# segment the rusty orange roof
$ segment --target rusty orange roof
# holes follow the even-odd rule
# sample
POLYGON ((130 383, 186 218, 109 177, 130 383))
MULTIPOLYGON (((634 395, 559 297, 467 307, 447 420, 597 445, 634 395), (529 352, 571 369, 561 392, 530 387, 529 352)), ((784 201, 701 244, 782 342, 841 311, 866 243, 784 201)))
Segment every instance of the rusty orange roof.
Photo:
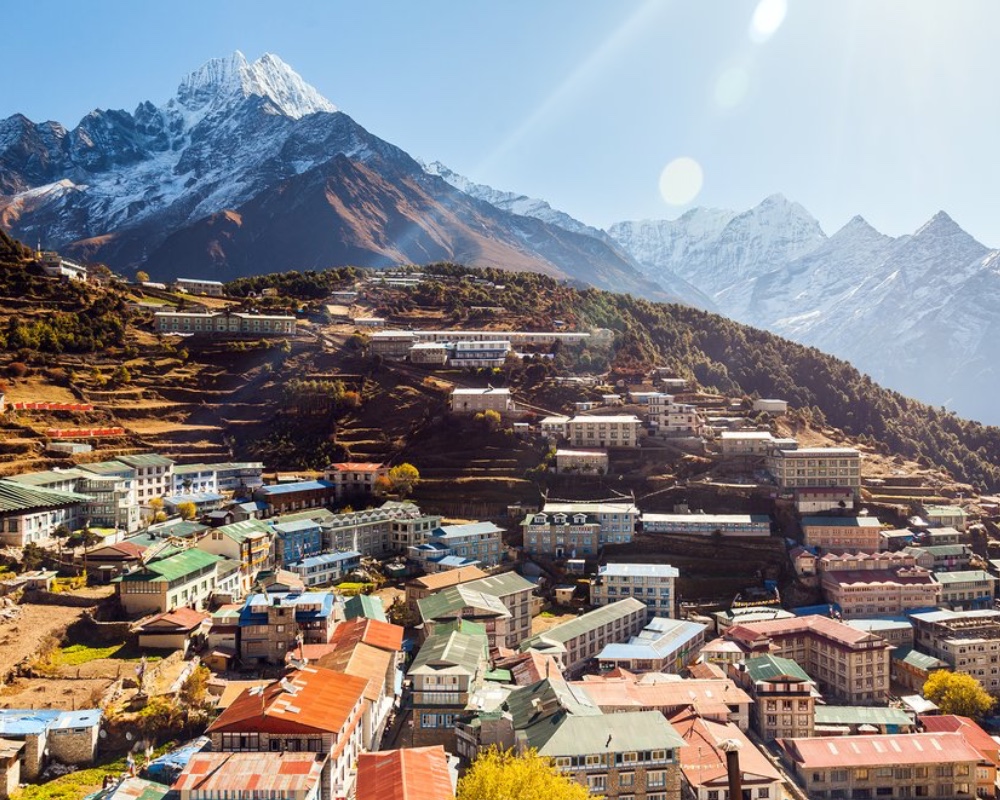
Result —
POLYGON ((397 652, 401 651, 404 633, 403 627, 391 623, 359 617, 352 620, 339 624, 335 629, 330 642, 334 649, 342 647, 350 647, 359 642, 378 648, 397 652))
POLYGON ((175 791, 195 791, 200 793, 237 792, 242 794, 249 791, 280 794, 289 797, 294 793, 306 794, 319 784, 323 765, 315 753, 293 752, 202 752, 193 755, 171 788, 175 791))
POLYGON ((390 667, 395 659, 392 652, 374 647, 358 641, 351 647, 341 647, 317 660, 314 666, 367 679, 368 685, 365 691, 365 698, 373 702, 378 702, 386 685, 390 667))
POLYGON ((771 763, 737 726, 730 722, 721 723, 702 718, 689 709, 684 709, 667 718, 670 723, 686 743, 679 751, 679 761, 683 777, 696 793, 699 787, 708 785, 715 789, 717 784, 725 787, 728 776, 726 755, 720 748, 721 742, 728 739, 737 740, 742 746, 740 750, 740 764, 744 785, 755 785, 781 781, 781 776, 771 763))
POLYGON ((371 472, 375 472, 386 468, 384 464, 372 462, 342 462, 329 465, 328 470, 342 472, 356 472, 360 473, 371 472))
POLYGON ((688 666, 687 671, 690 678, 697 679, 725 679, 727 676, 724 670, 716 664, 708 662, 698 663, 688 666))
POLYGON ((451 800, 455 796, 445 751, 442 745, 359 754, 358 759, 358 769, 356 787, 356 800, 451 800))
POLYGON ((982 754, 984 758, 996 766, 1000 760, 1000 744, 975 722, 970 718, 958 715, 922 715, 917 718, 926 732, 959 732, 968 743, 982 754))
POLYGON ((346 724, 350 727, 356 724, 358 707, 361 703, 368 683, 367 679, 335 672, 325 669, 309 666, 288 673, 283 679, 267 685, 261 693, 247 688, 208 728, 206 732, 248 732, 295 733, 325 732, 337 734, 346 724), (289 692, 282 686, 291 686, 295 691, 289 692))
POLYGON ((727 630, 726 635, 732 637, 737 626, 759 635, 778 637, 791 635, 812 634, 848 646, 853 646, 882 639, 875 634, 856 628, 831 618, 818 615, 805 616, 744 623, 727 630))
POLYGON ((782 739, 776 742, 800 769, 869 767, 964 762, 979 762, 980 754, 958 733, 912 733, 908 734, 865 735, 782 739))
POLYGON ((430 590, 434 591, 486 577, 488 577, 486 573, 477 567, 473 566, 468 566, 432 574, 413 579, 412 584, 430 590))
POLYGON ((510 670, 514 684, 518 686, 528 686, 547 678, 562 678, 562 671, 552 655, 532 650, 522 653, 517 653, 510 656, 497 659, 495 665, 499 668, 510 670))
POLYGON ((156 615, 141 622, 136 628, 140 633, 147 632, 179 632, 190 631, 201 625, 210 615, 184 606, 176 609, 156 615))
POLYGON ((728 720, 733 705, 749 705, 753 702, 748 694, 729 679, 713 679, 703 680, 693 679, 669 680, 649 683, 619 678, 603 679, 592 675, 591 679, 571 683, 571 687, 580 687, 587 696, 606 713, 619 710, 650 710, 671 711, 692 706, 701 715, 728 720))

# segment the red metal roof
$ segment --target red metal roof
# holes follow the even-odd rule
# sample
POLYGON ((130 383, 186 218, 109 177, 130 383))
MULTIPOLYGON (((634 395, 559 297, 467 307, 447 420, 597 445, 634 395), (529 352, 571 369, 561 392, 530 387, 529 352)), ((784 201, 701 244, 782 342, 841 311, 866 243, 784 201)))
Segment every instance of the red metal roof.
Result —
POLYGON ((781 776, 771 763, 737 726, 730 722, 724 723, 703 719, 690 709, 684 709, 668 717, 668 721, 685 741, 685 746, 679 750, 679 761, 684 777, 695 791, 699 786, 724 780, 728 774, 726 756, 719 745, 726 739, 740 742, 740 766, 744 783, 760 784, 781 781, 781 776))
POLYGON ((136 629, 141 633, 177 633, 191 631, 198 627, 207 619, 209 615, 186 607, 181 607, 168 612, 161 613, 143 621, 136 629))
POLYGON ((402 627, 391 623, 359 617, 352 620, 339 624, 335 629, 330 642, 335 650, 341 647, 351 647, 360 642, 383 650, 401 651, 404 632, 402 627))
POLYGON ((980 753, 965 741, 960 733, 912 733, 903 734, 820 737, 779 740, 779 744, 802 769, 845 767, 892 766, 903 764, 927 764, 957 762, 979 762, 980 753))
POLYGON ((262 693, 252 694, 250 689, 245 690, 209 727, 206 732, 268 732, 272 733, 327 732, 337 734, 351 718, 355 708, 361 701, 368 683, 367 679, 309 666, 289 673, 282 680, 269 684, 262 693), (296 687, 296 691, 291 693, 282 688, 282 683, 296 687))
POLYGON ((374 472, 387 468, 382 463, 366 462, 343 462, 331 464, 327 470, 335 470, 341 472, 374 472))
POLYGON ((298 792, 305 794, 321 780, 322 763, 314 753, 290 752, 201 752, 192 757, 172 787, 174 791, 189 791, 206 795, 210 792, 231 791, 235 792, 251 790, 280 793, 283 797, 298 792))
POLYGON ((444 747, 434 746, 359 754, 356 788, 357 800, 450 800, 455 797, 444 747))
POLYGON ((922 715, 917 718, 926 732, 956 732, 961 734, 968 743, 982 754, 984 758, 997 765, 1000 760, 1000 744, 975 722, 967 717, 956 715, 922 715))

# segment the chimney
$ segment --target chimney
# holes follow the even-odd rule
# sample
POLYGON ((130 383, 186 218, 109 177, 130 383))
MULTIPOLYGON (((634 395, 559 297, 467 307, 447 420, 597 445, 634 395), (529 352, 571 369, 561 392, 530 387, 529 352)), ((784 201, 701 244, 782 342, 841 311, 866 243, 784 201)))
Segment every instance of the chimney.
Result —
POLYGON ((735 800, 741 800, 742 796, 742 789, 741 772, 739 760, 739 751, 742 746, 738 740, 734 739, 726 739, 719 744, 719 748, 726 754, 727 771, 728 775, 729 797, 735 800))

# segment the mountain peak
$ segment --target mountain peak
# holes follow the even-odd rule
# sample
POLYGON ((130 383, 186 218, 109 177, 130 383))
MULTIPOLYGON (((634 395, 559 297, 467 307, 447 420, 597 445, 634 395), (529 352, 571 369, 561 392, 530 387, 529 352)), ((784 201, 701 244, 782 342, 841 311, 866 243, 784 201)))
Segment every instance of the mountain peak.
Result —
POLYGON ((942 210, 937 212, 931 219, 915 231, 914 236, 924 237, 929 236, 948 236, 963 235, 972 238, 969 234, 962 229, 947 213, 942 210))
POLYGON ((235 100, 256 96, 268 99, 283 114, 294 119, 318 112, 335 112, 337 108, 276 55, 267 53, 252 63, 238 50, 228 56, 210 60, 189 74, 182 80, 177 93, 177 102, 190 111, 200 111, 226 105, 235 100))

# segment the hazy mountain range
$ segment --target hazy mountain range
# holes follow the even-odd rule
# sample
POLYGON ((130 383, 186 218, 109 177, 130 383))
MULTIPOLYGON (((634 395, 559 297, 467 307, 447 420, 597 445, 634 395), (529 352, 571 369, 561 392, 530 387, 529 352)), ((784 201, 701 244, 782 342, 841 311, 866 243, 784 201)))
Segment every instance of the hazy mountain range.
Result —
POLYGON ((94 110, 71 130, 56 122, 35 123, 18 114, 0 122, 0 224, 23 240, 106 263, 125 272, 141 268, 162 279, 185 275, 222 279, 286 269, 312 269, 344 264, 376 267, 441 260, 532 271, 658 300, 677 299, 770 330, 847 359, 889 387, 991 424, 1000 424, 1000 411, 992 398, 1000 387, 994 352, 1000 340, 1000 254, 979 243, 942 212, 909 236, 885 237, 858 216, 829 237, 805 208, 776 194, 748 211, 696 208, 673 220, 623 221, 601 231, 551 207, 547 202, 472 182, 438 162, 423 163, 366 130, 324 98, 277 57, 269 54, 252 63, 238 53, 211 61, 182 80, 175 96, 161 106, 144 101, 133 112, 94 110))

